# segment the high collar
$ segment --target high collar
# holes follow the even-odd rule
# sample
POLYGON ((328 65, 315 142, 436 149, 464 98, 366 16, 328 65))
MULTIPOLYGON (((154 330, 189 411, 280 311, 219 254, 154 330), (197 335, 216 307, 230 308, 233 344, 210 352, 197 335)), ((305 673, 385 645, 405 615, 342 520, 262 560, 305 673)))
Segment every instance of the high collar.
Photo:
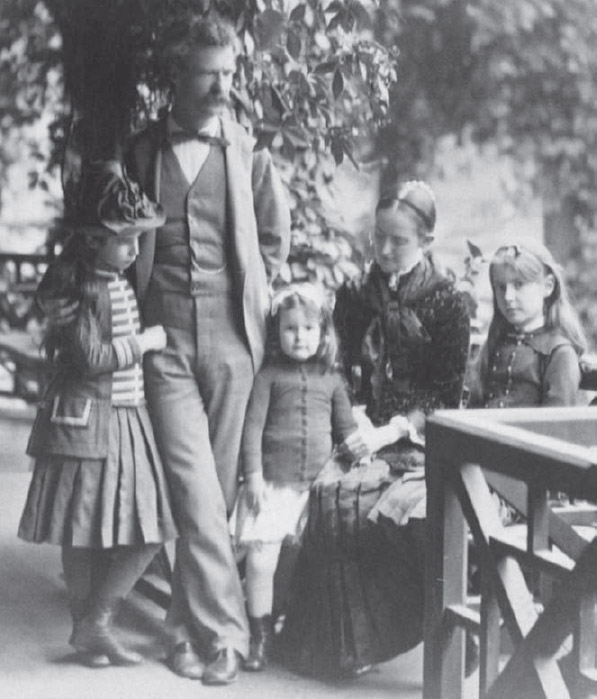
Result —
POLYGON ((558 347, 564 345, 571 345, 570 341, 556 329, 549 328, 543 325, 542 327, 528 332, 518 332, 513 327, 507 331, 507 338, 512 341, 521 342, 531 347, 538 353, 548 356, 558 347))
MULTIPOLYGON (((213 137, 219 135, 220 129, 220 120, 218 116, 212 116, 204 122, 197 132, 213 137)), ((173 133, 189 130, 181 126, 174 118, 170 112, 167 117, 166 126, 166 134, 169 139, 173 133)))
POLYGON ((548 332, 548 328, 544 325, 540 326, 540 327, 530 331, 521 331, 517 330, 514 326, 510 326, 507 333, 509 339, 531 339, 548 332))
POLYGON ((372 307, 380 310, 387 302, 397 299, 404 304, 412 304, 441 287, 451 283, 445 275, 437 269, 432 258, 427 253, 423 253, 422 258, 411 270, 400 275, 398 288, 395 292, 388 287, 388 275, 383 273, 377 262, 373 262, 368 271, 363 284, 363 296, 372 307))
POLYGON ((415 259, 411 265, 405 269, 390 274, 387 278, 387 283, 390 290, 395 291, 397 290, 401 280, 405 277, 409 275, 421 262, 423 258, 423 252, 420 248, 415 259))
POLYGON ((109 281, 113 281, 121 277, 122 273, 112 270, 105 269, 100 267, 94 267, 94 274, 98 277, 102 279, 109 281))

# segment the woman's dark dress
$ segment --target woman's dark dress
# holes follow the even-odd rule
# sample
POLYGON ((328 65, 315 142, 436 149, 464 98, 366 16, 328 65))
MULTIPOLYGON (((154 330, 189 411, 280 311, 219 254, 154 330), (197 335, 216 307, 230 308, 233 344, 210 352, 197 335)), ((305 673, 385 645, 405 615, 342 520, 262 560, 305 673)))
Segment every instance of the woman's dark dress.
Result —
MULTIPOLYGON (((283 659, 296 670, 310 674, 336 674, 349 672, 367 664, 384 661, 416 645, 422 639, 424 554, 424 519, 411 518, 402 526, 383 516, 375 524, 366 517, 387 487, 407 471, 423 469, 423 449, 404 439, 377 454, 390 465, 389 475, 376 476, 376 466, 314 483, 309 500, 309 521, 294 576, 285 624, 279 640, 283 659)), ((375 264, 358 284, 345 285, 338 292, 334 317, 343 352, 345 370, 352 386, 354 403, 365 403, 368 415, 376 426, 385 425, 394 415, 406 415, 422 432, 425 415, 437 408, 454 408, 459 406, 468 351, 469 319, 465 301, 449 280, 438 272, 427 256, 412 271, 401 277, 395 290, 390 290, 387 278, 375 264)))

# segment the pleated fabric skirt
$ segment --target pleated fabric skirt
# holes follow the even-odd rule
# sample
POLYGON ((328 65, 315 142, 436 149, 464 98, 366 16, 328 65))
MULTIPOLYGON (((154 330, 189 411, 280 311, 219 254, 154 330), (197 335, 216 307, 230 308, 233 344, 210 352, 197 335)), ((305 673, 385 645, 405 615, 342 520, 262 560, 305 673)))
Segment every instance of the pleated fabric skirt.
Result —
POLYGON ((334 481, 316 482, 311 490, 307 527, 292 580, 285 623, 278 640, 281 660, 293 670, 304 674, 336 676, 346 674, 366 665, 385 661, 415 646, 422 640, 424 551, 424 520, 415 520, 400 528, 391 520, 381 517, 376 524, 368 520, 368 514, 392 479, 378 478, 365 467, 360 474, 345 474, 334 481))
POLYGON ((32 542, 95 548, 110 548, 114 546, 164 542, 178 536, 171 507, 168 488, 146 406, 111 408, 109 435, 109 452, 107 458, 99 460, 47 456, 37 459, 18 531, 19 538, 32 542))

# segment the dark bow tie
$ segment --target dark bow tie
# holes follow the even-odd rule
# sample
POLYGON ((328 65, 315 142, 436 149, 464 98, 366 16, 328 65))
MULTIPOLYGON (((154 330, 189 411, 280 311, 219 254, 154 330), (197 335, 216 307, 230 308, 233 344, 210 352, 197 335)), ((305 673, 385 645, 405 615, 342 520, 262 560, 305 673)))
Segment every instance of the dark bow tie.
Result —
POLYGON ((173 145, 191 141, 198 141, 206 143, 210 145, 225 147, 229 146, 229 141, 223 137, 217 136, 212 136, 208 134, 189 130, 175 130, 170 133, 169 140, 173 145))

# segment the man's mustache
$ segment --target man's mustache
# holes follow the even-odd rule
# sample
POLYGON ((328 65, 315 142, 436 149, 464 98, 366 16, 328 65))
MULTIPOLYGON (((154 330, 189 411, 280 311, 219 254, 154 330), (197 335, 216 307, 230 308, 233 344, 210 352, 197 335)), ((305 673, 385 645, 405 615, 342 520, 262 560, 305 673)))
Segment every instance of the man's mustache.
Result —
POLYGON ((230 97, 221 92, 210 92, 205 98, 205 102, 215 105, 222 106, 231 106, 231 101, 230 97))

